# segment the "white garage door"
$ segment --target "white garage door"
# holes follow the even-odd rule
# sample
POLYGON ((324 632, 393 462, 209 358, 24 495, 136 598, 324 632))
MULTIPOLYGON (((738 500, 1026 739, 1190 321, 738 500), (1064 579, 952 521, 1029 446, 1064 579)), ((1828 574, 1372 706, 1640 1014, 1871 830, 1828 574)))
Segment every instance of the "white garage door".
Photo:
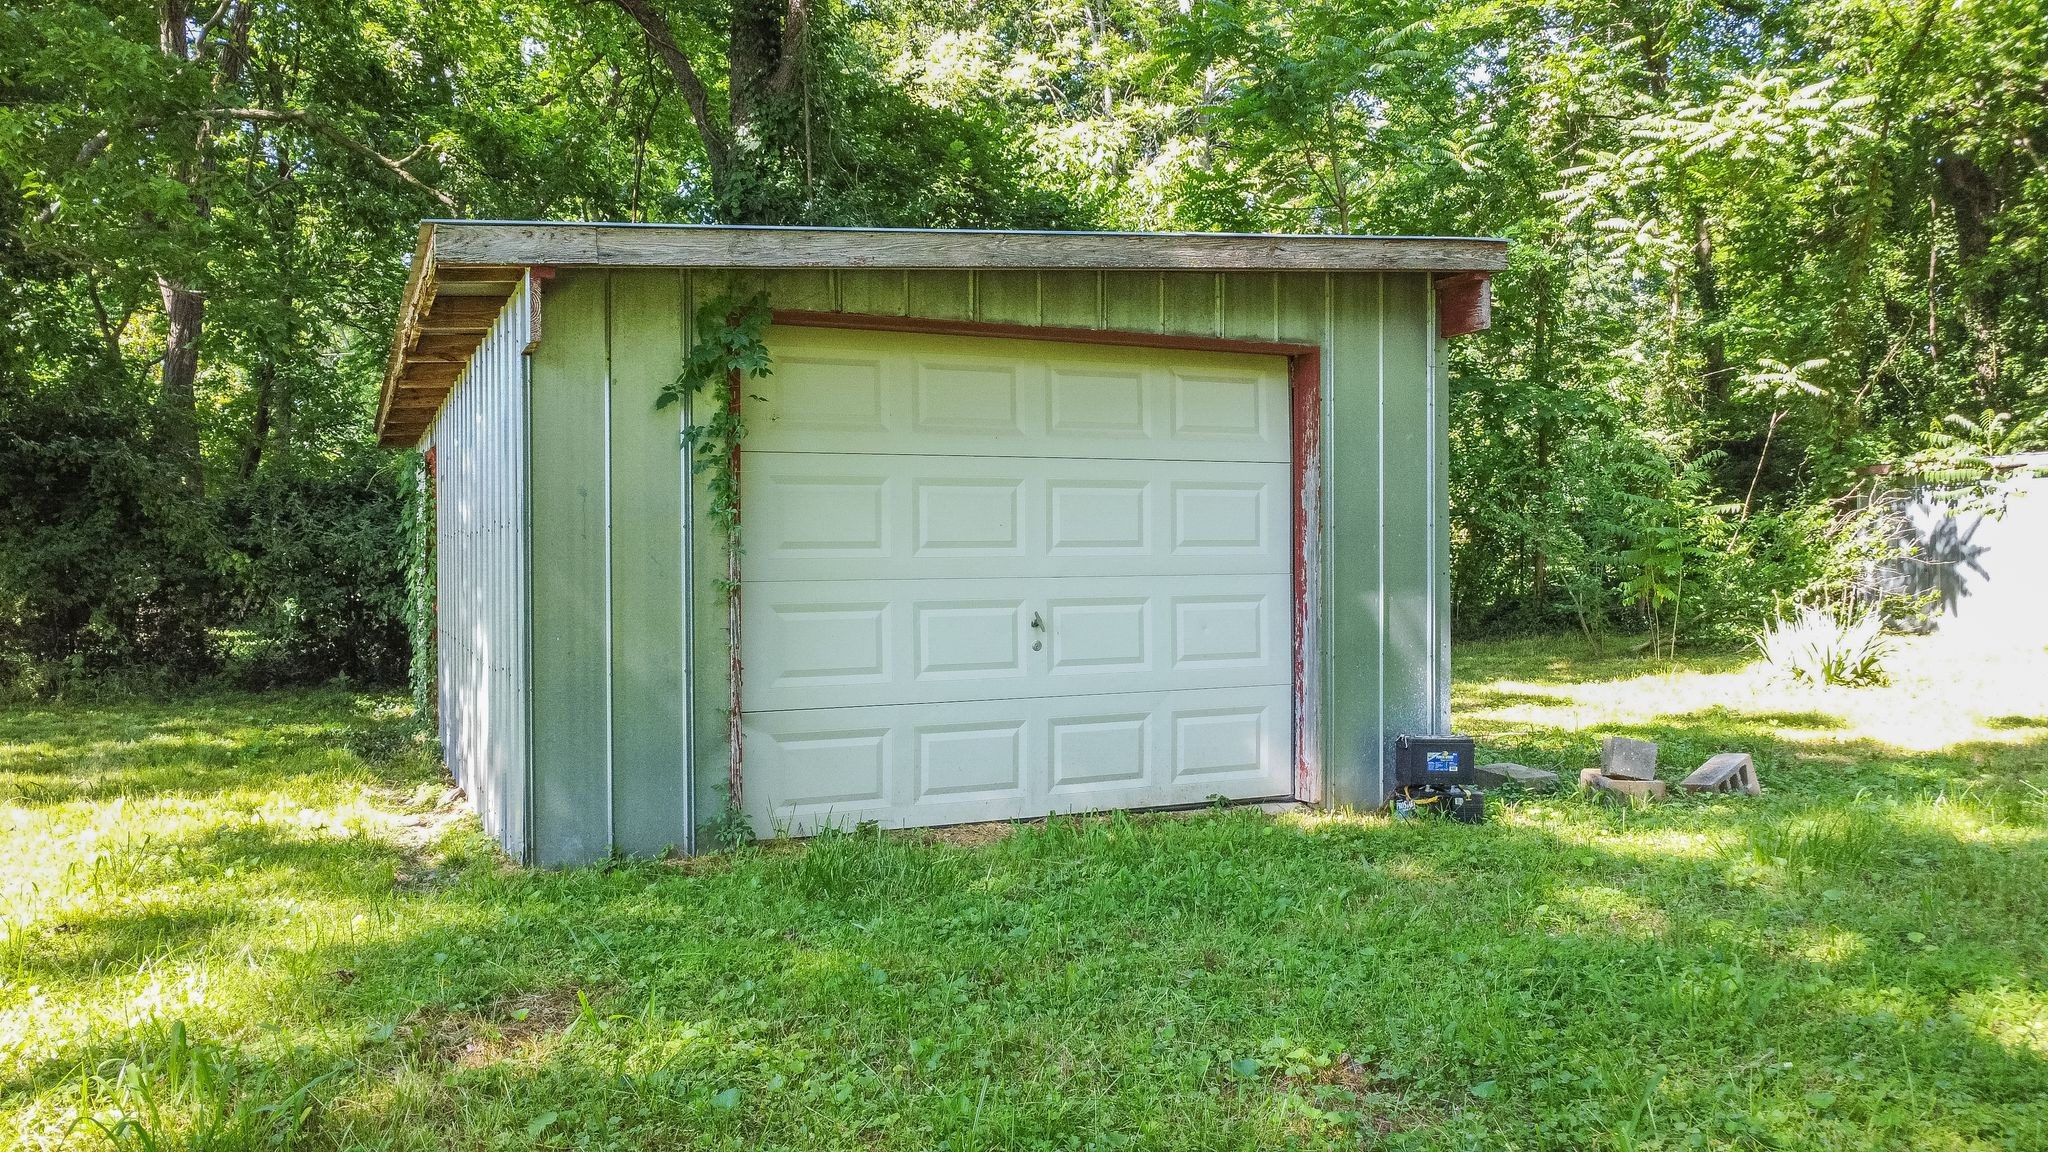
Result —
POLYGON ((743 721, 747 808, 761 830, 803 833, 828 824, 926 825, 1084 810, 1285 796, 1292 775, 1288 368, 1283 358, 773 327, 774 375, 750 385, 744 471, 743 721))

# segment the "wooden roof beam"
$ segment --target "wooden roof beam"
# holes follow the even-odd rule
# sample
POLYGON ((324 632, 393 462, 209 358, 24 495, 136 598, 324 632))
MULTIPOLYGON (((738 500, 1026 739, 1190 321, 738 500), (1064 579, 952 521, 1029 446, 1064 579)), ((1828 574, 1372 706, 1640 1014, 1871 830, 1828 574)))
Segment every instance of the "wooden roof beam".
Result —
POLYGON ((702 267, 707 268, 996 269, 1176 271, 1340 271, 1344 270, 1499 271, 1506 267, 1508 242, 1493 238, 1195 233, 1057 232, 441 221, 431 223, 433 253, 439 266, 509 265, 702 267))

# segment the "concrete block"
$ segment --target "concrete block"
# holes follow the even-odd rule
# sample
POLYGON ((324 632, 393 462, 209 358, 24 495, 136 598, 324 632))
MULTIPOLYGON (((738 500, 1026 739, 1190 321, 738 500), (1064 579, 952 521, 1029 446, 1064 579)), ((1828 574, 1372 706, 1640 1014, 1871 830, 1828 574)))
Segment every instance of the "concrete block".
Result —
POLYGON ((1604 798, 1622 800, 1639 805, 1669 798, 1669 787, 1665 782, 1654 780, 1637 780, 1607 776, 1596 769, 1585 769, 1580 775, 1580 788, 1599 792, 1604 798))
POLYGON ((1654 742, 1616 736, 1603 738, 1601 749, 1601 773, 1607 777, 1647 781, 1656 779, 1658 747, 1654 742))
POLYGON ((1513 785, 1537 791, 1554 789, 1559 781, 1556 773, 1513 763, 1504 763, 1479 765, 1476 770, 1481 787, 1498 787, 1513 785))
POLYGON ((1712 756, 1682 782, 1682 787, 1689 792, 1708 793, 1730 793, 1739 791, 1750 796, 1759 795, 1761 790, 1751 755, 1744 753, 1727 752, 1712 756))

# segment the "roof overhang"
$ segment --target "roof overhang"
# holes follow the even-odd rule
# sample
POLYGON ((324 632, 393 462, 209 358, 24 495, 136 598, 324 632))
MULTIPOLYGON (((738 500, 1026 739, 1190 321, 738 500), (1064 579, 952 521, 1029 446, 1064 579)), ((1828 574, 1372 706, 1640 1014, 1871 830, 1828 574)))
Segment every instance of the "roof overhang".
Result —
POLYGON ((535 269, 566 267, 638 267, 792 269, 948 269, 1315 272, 1393 270, 1476 275, 1477 281, 1507 266, 1507 240, 1484 238, 1245 234, 992 231, 588 223, 432 221, 422 224, 397 324, 376 422, 381 444, 413 444, 423 434, 503 307, 535 269))

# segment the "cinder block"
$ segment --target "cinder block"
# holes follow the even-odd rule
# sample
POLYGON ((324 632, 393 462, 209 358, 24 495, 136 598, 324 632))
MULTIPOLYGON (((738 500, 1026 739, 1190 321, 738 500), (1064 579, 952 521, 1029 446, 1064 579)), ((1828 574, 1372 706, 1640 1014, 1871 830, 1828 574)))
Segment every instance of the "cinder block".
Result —
POLYGON ((1604 798, 1625 800, 1634 804, 1641 805, 1668 798, 1669 788, 1665 782, 1654 780, 1636 780, 1606 776, 1596 769, 1587 769, 1581 772, 1580 787, 1600 793, 1604 798))
POLYGON ((1531 790, 1549 790, 1555 788, 1558 782, 1557 773, 1508 762, 1479 765, 1476 771, 1481 787, 1499 787, 1511 784, 1531 790))
POLYGON ((1689 792, 1718 793, 1730 793, 1739 791, 1751 796, 1759 795, 1761 790, 1751 755, 1744 753, 1726 752, 1712 756, 1682 782, 1682 787, 1689 792))
POLYGON ((1618 736, 1610 736, 1603 739, 1601 749, 1601 772, 1608 777, 1647 781, 1656 779, 1658 747, 1654 742, 1618 736))

